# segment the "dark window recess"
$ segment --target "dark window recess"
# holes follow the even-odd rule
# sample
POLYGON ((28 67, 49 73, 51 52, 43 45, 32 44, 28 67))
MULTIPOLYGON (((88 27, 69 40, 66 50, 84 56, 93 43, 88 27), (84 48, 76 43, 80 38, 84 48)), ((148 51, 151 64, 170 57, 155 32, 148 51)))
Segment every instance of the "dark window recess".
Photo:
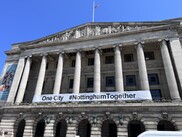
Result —
POLYGON ((158 75, 156 74, 148 74, 148 78, 150 86, 151 85, 158 85, 159 83, 158 75))
POLYGON ((114 76, 108 76, 110 77, 106 77, 106 87, 111 87, 115 86, 115 80, 114 76))
POLYGON ((109 48, 101 50, 104 52, 102 53, 106 53, 113 52, 113 48, 109 48))
POLYGON ((93 78, 87 78, 87 88, 93 88, 93 78))
POLYGON ((46 70, 50 69, 49 68, 49 63, 47 63, 46 66, 46 70))
POLYGON ((133 62, 134 61, 133 54, 124 54, 124 62, 133 62))
POLYGON ((135 75, 126 75, 126 86, 136 86, 136 79, 135 75))
POLYGON ((73 87, 73 79, 70 79, 69 86, 70 89, 74 88, 73 87))
POLYGON ((154 54, 154 52, 144 52, 145 58, 145 60, 154 60, 155 59, 154 54))
POLYGON ((77 61, 73 60, 72 59, 71 66, 71 67, 75 67, 75 62, 77 61))
POLYGON ((93 66, 94 64, 94 58, 88 58, 88 66, 93 66))
POLYGON ((105 59, 105 64, 113 64, 114 62, 114 56, 106 56, 105 59))
POLYGON ((161 99, 161 93, 160 89, 152 89, 150 90, 151 94, 153 100, 157 100, 161 99))
POLYGON ((55 80, 52 80, 52 91, 54 88, 55 80))

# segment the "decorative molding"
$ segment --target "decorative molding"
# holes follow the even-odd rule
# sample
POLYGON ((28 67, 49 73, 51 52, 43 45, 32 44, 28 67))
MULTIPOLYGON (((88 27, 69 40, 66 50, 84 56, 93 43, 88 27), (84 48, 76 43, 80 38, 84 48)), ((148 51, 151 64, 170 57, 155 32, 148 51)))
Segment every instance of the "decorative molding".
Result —
POLYGON ((45 39, 33 44, 39 44, 52 43, 57 42, 66 41, 74 39, 84 38, 87 37, 87 38, 90 37, 104 35, 118 33, 133 31, 139 30, 142 29, 147 28, 147 26, 129 25, 117 24, 119 25, 101 25, 85 26, 78 28, 73 29, 65 31, 61 33, 45 39))
POLYGON ((166 120, 168 119, 168 113, 167 112, 163 112, 162 115, 163 119, 166 120))
POLYGON ((138 113, 137 112, 133 112, 132 116, 133 114, 133 120, 137 120, 138 118, 138 113))

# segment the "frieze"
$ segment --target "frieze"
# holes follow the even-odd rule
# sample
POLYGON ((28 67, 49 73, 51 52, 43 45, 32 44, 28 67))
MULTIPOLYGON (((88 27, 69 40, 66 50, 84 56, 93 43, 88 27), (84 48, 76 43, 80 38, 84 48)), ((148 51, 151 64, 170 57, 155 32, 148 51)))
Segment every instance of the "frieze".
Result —
POLYGON ((55 36, 50 37, 42 41, 40 41, 37 43, 35 44, 40 44, 49 43, 58 42, 67 41, 69 40, 82 38, 87 37, 91 37, 96 36, 109 34, 118 33, 124 32, 137 30, 147 28, 147 26, 139 26, 137 25, 133 26, 118 24, 120 25, 111 25, 109 26, 103 25, 85 26, 83 27, 70 30, 68 30, 58 34, 55 36))

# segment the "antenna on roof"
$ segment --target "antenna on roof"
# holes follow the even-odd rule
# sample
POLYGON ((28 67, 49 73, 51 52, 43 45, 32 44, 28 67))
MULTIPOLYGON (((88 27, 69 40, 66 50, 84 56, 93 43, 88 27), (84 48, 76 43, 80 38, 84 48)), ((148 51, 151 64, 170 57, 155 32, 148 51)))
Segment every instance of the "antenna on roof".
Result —
POLYGON ((93 2, 93 11, 92 18, 92 22, 94 22, 95 16, 95 9, 99 7, 99 5, 94 3, 96 2, 94 0, 93 2))

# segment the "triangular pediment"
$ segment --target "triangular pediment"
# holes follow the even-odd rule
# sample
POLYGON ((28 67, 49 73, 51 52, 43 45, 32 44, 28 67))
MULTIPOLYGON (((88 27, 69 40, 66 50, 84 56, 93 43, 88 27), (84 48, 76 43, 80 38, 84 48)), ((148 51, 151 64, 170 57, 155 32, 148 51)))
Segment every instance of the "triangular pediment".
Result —
POLYGON ((124 22, 118 23, 120 22, 115 23, 111 22, 113 23, 105 22, 107 23, 89 23, 85 24, 69 29, 65 30, 55 34, 48 36, 42 38, 31 42, 26 43, 29 44, 44 44, 58 42, 65 42, 71 40, 79 39, 84 38, 96 37, 97 36, 113 34, 129 32, 137 31, 160 26, 167 25, 163 22, 156 22, 134 23, 136 22, 128 23, 129 22, 123 23, 124 22))

